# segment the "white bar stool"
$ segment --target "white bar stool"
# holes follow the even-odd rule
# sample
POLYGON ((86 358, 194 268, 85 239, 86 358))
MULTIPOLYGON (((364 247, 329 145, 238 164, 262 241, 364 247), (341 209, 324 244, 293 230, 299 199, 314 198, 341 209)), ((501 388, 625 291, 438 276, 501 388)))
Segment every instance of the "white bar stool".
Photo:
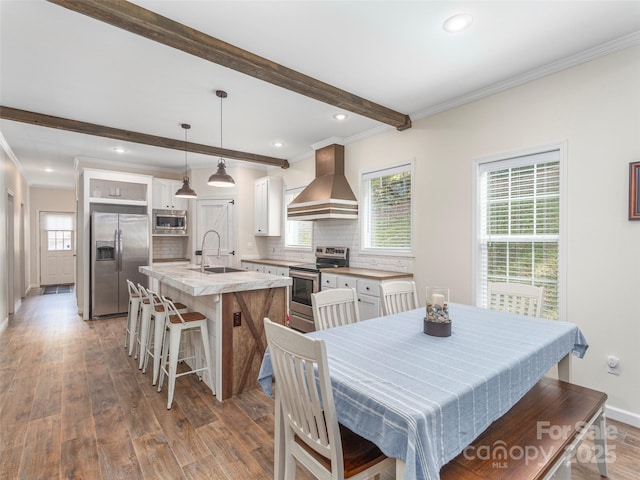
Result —
POLYGON ((199 312, 180 313, 173 302, 165 297, 161 297, 166 309, 166 327, 169 331, 169 335, 166 335, 162 352, 162 362, 158 387, 158 393, 162 388, 165 374, 169 376, 168 387, 168 398, 167 409, 171 409, 174 393, 176 378, 190 373, 207 372, 209 381, 213 395, 215 395, 215 383, 212 365, 212 358, 210 350, 207 323, 207 317, 199 312), (183 331, 194 333, 200 332, 200 339, 192 338, 192 343, 195 355, 179 358, 181 338, 183 331), (177 362, 191 359, 192 369, 185 372, 177 373, 177 362), (201 366, 200 348, 204 349, 205 365, 201 366))
POLYGON ((138 289, 134 283, 127 279, 127 283, 129 295, 129 299, 127 321, 124 347, 129 349, 129 356, 132 355, 137 333, 137 326, 142 298, 138 289))
MULTIPOLYGON (((148 315, 143 315, 141 323, 141 342, 140 346, 142 351, 139 368, 142 368, 142 373, 146 373, 149 357, 153 357, 153 378, 152 385, 156 386, 160 367, 162 346, 164 342, 164 336, 166 328, 166 308, 161 298, 158 293, 149 289, 141 288, 141 294, 147 298, 149 305, 153 305, 153 308, 148 308, 148 315)), ((187 306, 181 303, 175 302, 174 305, 181 314, 187 313, 187 306)))

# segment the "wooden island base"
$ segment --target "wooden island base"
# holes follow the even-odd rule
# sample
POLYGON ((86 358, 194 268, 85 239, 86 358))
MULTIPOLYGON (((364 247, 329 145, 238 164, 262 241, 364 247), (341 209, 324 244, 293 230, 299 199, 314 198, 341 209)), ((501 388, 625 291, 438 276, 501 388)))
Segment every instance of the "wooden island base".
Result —
POLYGON ((225 373, 223 377, 220 399, 226 399, 241 393, 247 389, 258 387, 257 380, 261 362, 266 348, 263 320, 265 316, 277 323, 284 324, 286 320, 286 290, 281 287, 261 290, 237 292, 222 294, 222 316, 221 320, 222 348, 222 369, 225 373))
POLYGON ((602 477, 607 477, 606 458, 606 433, 604 411, 607 395, 584 387, 553 379, 543 378, 510 410, 497 420, 462 453, 441 468, 440 480, 522 480, 547 479, 570 480, 572 457, 588 429, 593 425, 595 429, 596 460, 602 477))

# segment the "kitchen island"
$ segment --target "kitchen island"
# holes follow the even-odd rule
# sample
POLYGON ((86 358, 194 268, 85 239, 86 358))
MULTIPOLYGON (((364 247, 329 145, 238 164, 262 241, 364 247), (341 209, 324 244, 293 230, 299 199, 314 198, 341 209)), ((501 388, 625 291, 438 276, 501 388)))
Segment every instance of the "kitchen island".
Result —
POLYGON ((213 386, 205 374, 204 380, 214 392, 218 400, 224 400, 255 386, 261 361, 266 345, 262 318, 267 317, 276 322, 284 325, 286 318, 286 290, 291 283, 291 278, 244 270, 221 273, 201 273, 198 265, 154 265, 139 267, 140 272, 150 277, 150 283, 160 294, 187 305, 190 310, 198 311, 207 316, 210 347, 213 359, 215 380, 213 386))

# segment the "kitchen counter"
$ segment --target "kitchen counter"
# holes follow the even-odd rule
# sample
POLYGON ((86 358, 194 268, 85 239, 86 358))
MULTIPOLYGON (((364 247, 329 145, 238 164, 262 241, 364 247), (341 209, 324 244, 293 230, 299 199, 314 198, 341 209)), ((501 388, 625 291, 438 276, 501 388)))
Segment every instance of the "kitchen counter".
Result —
POLYGON ((320 269, 320 271, 324 273, 330 273, 340 275, 348 275, 367 279, 384 281, 385 280, 391 280, 410 277, 413 277, 413 273, 405 272, 395 272, 379 270, 347 267, 339 267, 335 268, 320 269))
POLYGON ((207 317, 210 348, 213 358, 214 379, 209 379, 207 374, 203 380, 212 390, 218 400, 224 400, 256 386, 259 368, 266 346, 266 340, 262 324, 264 316, 280 324, 286 323, 286 298, 287 288, 292 282, 291 278, 246 270, 227 273, 201 273, 198 265, 156 265, 139 267, 140 272, 157 281, 159 293, 187 306, 190 311, 198 311, 207 317))
POLYGON ((191 296, 199 296, 278 287, 286 287, 292 284, 291 278, 250 271, 245 271, 225 273, 201 273, 199 265, 192 264, 188 265, 161 265, 143 266, 139 268, 140 272, 165 284, 175 288, 191 296))

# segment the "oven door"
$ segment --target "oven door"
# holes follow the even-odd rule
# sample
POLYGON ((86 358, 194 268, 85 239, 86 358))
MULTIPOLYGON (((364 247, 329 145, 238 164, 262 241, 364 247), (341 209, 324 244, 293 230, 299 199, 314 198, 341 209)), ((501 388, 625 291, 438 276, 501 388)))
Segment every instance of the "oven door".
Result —
POLYGON ((290 300, 290 310, 307 316, 312 317, 313 315, 311 299, 311 294, 319 292, 319 273, 299 271, 290 268, 289 275, 292 281, 290 300))

